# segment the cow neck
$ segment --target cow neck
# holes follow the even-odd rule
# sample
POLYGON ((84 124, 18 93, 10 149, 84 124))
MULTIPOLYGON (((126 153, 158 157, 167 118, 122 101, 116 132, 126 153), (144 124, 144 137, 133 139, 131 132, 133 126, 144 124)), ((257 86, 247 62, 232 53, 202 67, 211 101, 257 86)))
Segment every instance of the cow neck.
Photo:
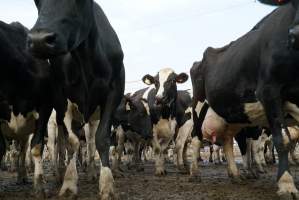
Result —
POLYGON ((173 119, 175 117, 176 109, 176 99, 174 100, 168 104, 167 105, 163 105, 161 109, 161 117, 164 119, 173 119))

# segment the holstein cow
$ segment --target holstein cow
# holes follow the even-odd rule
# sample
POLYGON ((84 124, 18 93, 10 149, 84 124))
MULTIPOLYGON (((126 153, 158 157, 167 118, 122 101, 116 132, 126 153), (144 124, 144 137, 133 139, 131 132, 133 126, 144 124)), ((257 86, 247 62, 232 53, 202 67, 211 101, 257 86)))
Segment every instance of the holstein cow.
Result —
POLYGON ((203 59, 193 77, 196 84, 194 89, 197 95, 196 99, 205 104, 201 110, 205 112, 199 114, 201 121, 196 126, 201 127, 201 124, 205 124, 214 130, 208 137, 215 140, 220 134, 224 143, 224 150, 228 160, 229 166, 228 172, 231 177, 239 178, 239 172, 234 161, 233 150, 233 138, 244 126, 268 126, 272 132, 274 144, 278 153, 279 163, 279 167, 277 176, 278 184, 278 195, 283 199, 299 199, 299 194, 289 170, 288 159, 289 145, 283 142, 282 128, 286 130, 287 136, 290 132, 285 128, 292 123, 298 123, 299 119, 299 84, 298 79, 299 71, 297 66, 299 62, 299 53, 288 45, 289 27, 293 24, 296 13, 293 4, 288 4, 280 7, 266 17, 249 32, 242 37, 228 45, 222 48, 218 49, 209 48, 205 51, 203 59))
POLYGON ((148 140, 152 138, 152 128, 150 116, 148 114, 146 109, 141 101, 142 96, 146 89, 142 89, 132 94, 126 94, 123 98, 121 102, 113 116, 113 124, 115 131, 115 138, 114 136, 116 149, 114 153, 115 157, 113 159, 113 170, 117 170, 121 159, 121 155, 123 154, 125 141, 129 140, 133 143, 134 149, 134 165, 139 166, 140 159, 139 154, 141 143, 148 140))
POLYGON ((186 73, 176 74, 171 68, 166 68, 159 71, 157 75, 154 77, 148 74, 143 77, 143 82, 148 85, 154 85, 155 87, 151 87, 144 93, 143 97, 145 106, 150 114, 153 126, 153 148, 155 155, 155 166, 156 168, 155 175, 164 175, 166 171, 164 165, 164 152, 175 135, 177 129, 176 146, 176 151, 178 155, 177 161, 179 169, 185 171, 186 162, 183 158, 183 156, 186 152, 186 147, 185 143, 193 128, 193 123, 191 111, 191 97, 188 91, 177 91, 177 83, 183 83, 188 80, 188 75, 186 73))
POLYGON ((43 149, 42 146, 44 138, 43 136, 47 129, 47 125, 48 119, 51 113, 51 105, 52 90, 50 86, 50 68, 47 62, 35 59, 31 55, 27 53, 26 48, 27 35, 28 31, 24 26, 19 23, 14 23, 10 25, 0 21, 0 158, 1 160, 5 152, 5 143, 4 138, 17 140, 20 147, 20 154, 17 161, 18 165, 18 181, 22 182, 26 182, 27 177, 25 163, 26 148, 29 134, 34 133, 31 144, 35 147, 32 152, 34 157, 35 167, 34 176, 35 188, 39 187, 36 183, 42 178, 39 175, 42 170, 41 159, 36 156, 34 149, 43 149))
MULTIPOLYGON (((100 171, 99 186, 99 193, 102 199, 109 199, 115 197, 114 182, 109 163, 109 155, 111 124, 112 114, 120 102, 123 95, 124 89, 125 72, 123 62, 123 54, 120 43, 116 34, 99 5, 92 0, 78 0, 74 1, 64 0, 34 0, 38 11, 38 18, 34 26, 30 31, 28 38, 28 47, 31 53, 37 57, 49 59, 51 66, 51 72, 54 76, 53 85, 56 91, 54 98, 54 107, 57 113, 58 135, 64 135, 64 131, 68 136, 68 140, 71 147, 69 152, 72 157, 66 171, 63 185, 60 191, 59 195, 63 195, 68 190, 76 196, 78 192, 77 184, 78 180, 76 165, 76 160, 79 148, 79 139, 72 129, 72 121, 76 121, 81 124, 81 129, 86 122, 89 126, 89 136, 87 140, 91 147, 95 145, 100 155, 102 166, 100 171)), ((35 151, 35 155, 40 155, 42 151, 35 151)), ((88 172, 95 172, 94 169, 88 169, 88 172)), ((57 147, 62 147, 59 143, 57 147)), ((93 168, 95 165, 89 165, 93 168)), ((58 138, 58 142, 62 141, 58 138)))

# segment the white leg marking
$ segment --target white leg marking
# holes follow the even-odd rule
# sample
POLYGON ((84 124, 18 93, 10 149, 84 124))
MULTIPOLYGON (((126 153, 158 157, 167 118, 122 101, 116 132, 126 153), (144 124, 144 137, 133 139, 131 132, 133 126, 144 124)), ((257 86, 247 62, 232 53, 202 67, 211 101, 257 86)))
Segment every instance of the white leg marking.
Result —
POLYGON ((115 197, 114 180, 110 168, 106 167, 101 167, 99 183, 99 188, 101 199, 104 200, 113 199, 114 195, 115 197))
POLYGON ((77 194, 78 192, 78 185, 77 187, 78 179, 78 175, 76 165, 76 158, 72 158, 66 170, 65 176, 64 179, 63 185, 59 193, 59 196, 61 196, 68 190, 70 190, 73 194, 77 194))
POLYGON ((291 193, 298 194, 298 191, 294 183, 293 177, 291 176, 289 172, 286 171, 280 178, 278 182, 278 189, 277 194, 280 195, 287 193, 291 193))

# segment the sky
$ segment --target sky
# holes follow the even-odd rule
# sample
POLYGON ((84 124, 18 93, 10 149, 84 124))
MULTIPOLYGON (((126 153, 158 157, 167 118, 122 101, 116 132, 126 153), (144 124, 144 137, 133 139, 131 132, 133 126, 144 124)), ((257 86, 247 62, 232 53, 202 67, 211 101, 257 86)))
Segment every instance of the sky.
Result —
MULTIPOLYGON (((263 5, 255 0, 95 0, 103 9, 113 27, 117 33, 122 45, 125 57, 124 62, 126 70, 126 92, 132 92, 147 86, 140 81, 145 74, 156 75, 159 70, 166 67, 171 67, 176 73, 189 72, 193 62, 201 60, 204 50, 208 47, 220 47, 227 44, 241 36, 247 32, 266 15, 272 11, 275 7, 263 5)), ((30 29, 34 24, 37 17, 37 12, 33 0, 19 0, 7 1, 1 0, 0 15, 0 20, 9 23, 13 21, 19 21, 30 29)), ((189 79, 187 82, 179 85, 179 89, 189 89, 192 87, 189 79)))

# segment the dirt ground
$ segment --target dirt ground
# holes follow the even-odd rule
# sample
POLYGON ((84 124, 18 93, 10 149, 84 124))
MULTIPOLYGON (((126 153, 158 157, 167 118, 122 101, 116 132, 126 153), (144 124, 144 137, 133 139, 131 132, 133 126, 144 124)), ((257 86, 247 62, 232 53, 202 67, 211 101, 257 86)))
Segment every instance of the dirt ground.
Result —
MULTIPOLYGON (((167 163, 167 175, 164 177, 158 177, 154 176, 154 163, 149 161, 145 165, 145 170, 141 172, 125 169, 125 176, 121 178, 116 178, 116 186, 119 197, 122 200, 184 200, 241 200, 239 199, 247 200, 251 199, 268 200, 276 199, 276 190, 275 177, 277 166, 272 166, 268 167, 268 173, 263 175, 257 180, 247 180, 239 184, 233 184, 227 176, 226 169, 226 164, 218 165, 213 164, 203 165, 201 162, 202 174, 202 181, 199 183, 189 182, 189 177, 178 173, 175 166, 171 163, 167 163)), ((16 173, 0 172, 0 200, 7 200, 26 199, 31 200, 36 199, 32 192, 32 174, 30 174, 30 183, 26 185, 16 185, 16 173)), ((98 181, 94 182, 87 181, 85 174, 79 168, 79 194, 78 199, 83 199, 90 200, 97 199, 98 187, 98 181)), ((53 173, 46 167, 46 190, 48 199, 58 199, 57 193, 59 188, 55 183, 53 173)), ((292 173, 294 176, 297 186, 299 186, 299 170, 292 166, 292 173)))

